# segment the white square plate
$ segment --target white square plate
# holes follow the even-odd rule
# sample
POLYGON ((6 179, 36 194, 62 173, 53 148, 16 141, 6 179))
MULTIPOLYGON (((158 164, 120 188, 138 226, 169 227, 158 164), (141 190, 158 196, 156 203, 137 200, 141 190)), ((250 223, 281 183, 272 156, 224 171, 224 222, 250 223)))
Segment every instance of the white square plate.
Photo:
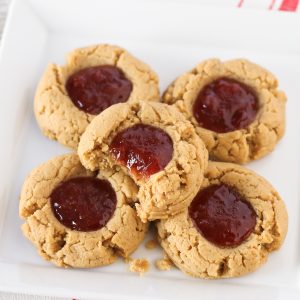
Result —
MULTIPOLYGON (((102 1, 90 0, 15 0, 10 11, 0 54, 0 177, 0 290, 81 298, 110 299, 195 299, 252 299, 259 294, 259 298, 299 299, 300 289, 299 246, 300 184, 300 83, 300 40, 299 36, 300 18, 298 14, 219 9, 200 5, 197 1, 119 0, 102 1), (20 189, 25 176, 32 168, 54 156, 68 151, 65 147, 42 136, 35 121, 32 109, 33 96, 38 79, 49 62, 64 64, 64 54, 75 48, 103 42, 121 45, 154 68, 160 76, 162 90, 177 76, 205 58, 216 57, 224 59, 244 57, 263 65, 278 76, 281 89, 285 90, 288 96, 287 113, 287 133, 271 155, 248 166, 268 179, 279 191, 286 203, 289 214, 289 233, 281 250, 270 255, 268 262, 255 273, 236 279, 211 281, 189 278, 176 269, 168 272, 157 271, 152 265, 150 272, 141 278, 129 272, 121 260, 112 266, 88 270, 67 270, 57 268, 41 259, 34 248, 21 234, 20 227, 22 222, 18 216, 18 205, 20 189)), ((160 250, 146 250, 142 245, 133 257, 146 257, 153 261, 162 256, 160 250)))

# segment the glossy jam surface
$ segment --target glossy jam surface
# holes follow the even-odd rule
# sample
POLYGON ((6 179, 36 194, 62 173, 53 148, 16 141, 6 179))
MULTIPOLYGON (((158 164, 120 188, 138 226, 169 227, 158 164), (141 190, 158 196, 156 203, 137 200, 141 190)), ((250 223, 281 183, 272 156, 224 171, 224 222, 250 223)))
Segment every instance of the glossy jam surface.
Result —
POLYGON ((116 194, 112 187, 108 181, 90 177, 76 177, 63 182, 53 190, 50 197, 52 210, 56 218, 65 226, 73 230, 82 231, 92 231, 97 230, 106 225, 114 213, 117 202, 116 194))
POLYGON ((193 200, 189 208, 189 215, 198 231, 202 236, 212 243, 220 247, 234 247, 239 245, 248 238, 254 229, 256 224, 256 214, 251 204, 247 201, 237 192, 227 185, 222 184, 210 186, 200 191, 193 200))
POLYGON ((255 93, 251 88, 244 84, 235 80, 227 78, 220 78, 205 86, 200 92, 197 97, 193 107, 193 114, 200 126, 206 129, 220 133, 225 133, 245 128, 255 120, 259 106, 257 97, 255 93))
POLYGON ((66 89, 70 98, 76 107, 85 112, 90 114, 97 115, 110 106, 114 104, 127 101, 133 88, 132 82, 127 79, 122 71, 116 67, 108 65, 102 65, 104 66, 99 66, 82 69, 71 75, 66 82, 66 89))
POLYGON ((142 124, 138 124, 124 130, 116 135, 110 145, 110 151, 114 158, 122 165, 127 167, 137 178, 146 178, 164 169, 172 158, 173 152, 173 142, 169 135, 161 129, 153 126, 142 124))

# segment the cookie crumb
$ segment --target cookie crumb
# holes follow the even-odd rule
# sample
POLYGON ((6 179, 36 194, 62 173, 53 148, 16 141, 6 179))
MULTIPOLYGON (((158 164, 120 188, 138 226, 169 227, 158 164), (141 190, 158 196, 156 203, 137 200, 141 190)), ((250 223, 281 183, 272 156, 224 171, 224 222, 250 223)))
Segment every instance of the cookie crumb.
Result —
POLYGON ((135 272, 140 274, 141 275, 142 275, 149 270, 149 264, 148 260, 144 259, 132 259, 129 263, 129 268, 131 272, 135 272))
POLYGON ((129 256, 125 257, 124 258, 125 263, 130 263, 133 259, 129 256))
POLYGON ((155 264, 156 268, 162 271, 169 271, 171 268, 173 264, 172 262, 167 255, 164 255, 164 258, 157 260, 156 260, 155 264))
POLYGON ((147 241, 145 245, 145 248, 149 250, 151 250, 157 248, 158 244, 156 240, 154 239, 147 241))

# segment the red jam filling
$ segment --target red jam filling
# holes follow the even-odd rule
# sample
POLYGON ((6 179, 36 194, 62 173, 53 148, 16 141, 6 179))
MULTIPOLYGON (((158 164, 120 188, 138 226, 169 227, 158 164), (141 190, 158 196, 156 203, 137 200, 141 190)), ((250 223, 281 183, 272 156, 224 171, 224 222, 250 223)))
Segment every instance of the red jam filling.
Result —
POLYGON ((248 238, 254 229, 256 224, 256 214, 251 204, 242 197, 237 191, 226 185, 221 184, 211 186, 199 191, 189 207, 189 215, 199 233, 210 242, 220 247, 234 247, 239 245, 248 238))
POLYGON ((110 152, 115 159, 122 165, 126 167, 138 178, 146 178, 164 169, 172 158, 173 152, 173 143, 171 138, 166 132, 159 128, 143 124, 137 124, 122 131, 117 134, 110 145, 110 152))
POLYGON ((259 107, 258 100, 255 92, 248 86, 233 79, 225 78, 219 78, 204 87, 200 92, 197 97, 193 107, 194 116, 200 126, 206 129, 220 133, 225 133, 245 128, 255 120, 259 107))
POLYGON ((66 89, 70 98, 76 107, 85 112, 90 114, 97 115, 110 106, 114 104, 127 101, 131 93, 133 87, 132 82, 128 80, 120 69, 114 66, 106 65, 98 66, 82 69, 71 75, 66 82, 66 89))
POLYGON ((52 211, 57 219, 65 226, 73 230, 82 231, 94 231, 100 229, 107 224, 107 223, 113 215, 116 207, 117 200, 115 192, 108 181, 90 177, 76 177, 78 178, 73 178, 59 184, 52 192, 50 198, 52 211))

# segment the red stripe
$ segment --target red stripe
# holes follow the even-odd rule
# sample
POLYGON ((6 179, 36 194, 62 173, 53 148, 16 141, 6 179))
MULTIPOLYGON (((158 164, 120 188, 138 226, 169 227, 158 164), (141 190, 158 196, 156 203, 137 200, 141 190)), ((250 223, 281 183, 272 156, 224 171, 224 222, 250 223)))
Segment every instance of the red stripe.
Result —
POLYGON ((244 2, 244 0, 239 0, 238 5, 237 3, 237 7, 242 7, 242 6, 244 2))
POLYGON ((271 2, 269 6, 269 10, 272 10, 274 6, 276 0, 271 0, 271 2))
POLYGON ((284 11, 296 11, 299 3, 299 0, 283 0, 280 7, 279 6, 279 10, 284 11))

